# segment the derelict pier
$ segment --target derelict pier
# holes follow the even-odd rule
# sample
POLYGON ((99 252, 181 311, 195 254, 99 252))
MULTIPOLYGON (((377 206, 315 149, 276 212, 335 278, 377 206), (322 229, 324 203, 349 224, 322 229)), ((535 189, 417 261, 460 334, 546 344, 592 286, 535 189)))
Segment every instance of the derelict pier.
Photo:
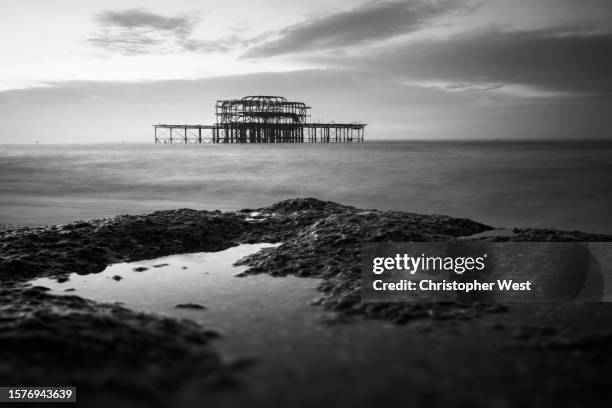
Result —
POLYGON ((318 123, 308 121, 310 107, 301 102, 291 102, 281 96, 247 96, 241 99, 218 100, 215 106, 216 112, 216 124, 212 125, 164 124, 155 124, 155 143, 340 143, 363 142, 366 123, 318 123))

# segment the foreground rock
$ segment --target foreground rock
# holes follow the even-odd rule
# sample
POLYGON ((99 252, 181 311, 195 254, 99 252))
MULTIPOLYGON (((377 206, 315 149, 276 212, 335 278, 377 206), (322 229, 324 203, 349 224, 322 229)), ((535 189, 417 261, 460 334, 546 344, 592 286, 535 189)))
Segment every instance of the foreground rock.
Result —
POLYGON ((98 304, 73 296, 52 296, 47 294, 45 288, 16 285, 0 291, 0 383, 16 385, 76 386, 78 399, 82 406, 110 406, 119 401, 126 406, 168 406, 170 394, 164 390, 171 388, 178 394, 182 389, 192 387, 210 392, 233 384, 233 368, 225 364, 208 342, 218 334, 206 330, 194 323, 134 312, 113 304, 98 304))
MULTIPOLYGON (((161 211, 139 216, 126 216, 40 228, 17 228, 0 233, 0 282, 21 282, 42 276, 54 276, 61 279, 74 272, 84 274, 101 272, 110 263, 136 261, 179 253, 222 250, 241 243, 271 242, 283 244, 243 259, 240 263, 250 267, 244 274, 267 273, 277 276, 292 275, 326 279, 320 287, 323 296, 317 301, 326 308, 344 316, 359 315, 389 318, 401 323, 416 317, 468 317, 483 311, 500 311, 504 308, 480 305, 360 304, 360 246, 362 242, 448 241, 492 230, 490 226, 469 220, 439 215, 425 215, 395 211, 366 210, 311 198, 283 201, 268 207, 225 213, 217 211, 197 211, 188 209, 161 211)), ((610 241, 611 236, 540 229, 515 229, 512 236, 487 236, 477 239, 493 241, 610 241)))
MULTIPOLYGON (((417 318, 466 319, 488 312, 505 311, 503 306, 476 304, 360 304, 360 244, 365 241, 449 241, 493 229, 474 221, 439 215, 422 215, 403 212, 366 210, 313 199, 296 199, 281 202, 268 207, 228 213, 182 209, 135 216, 126 216, 41 228, 18 228, 0 232, 0 361, 0 384, 41 383, 35 379, 47 378, 47 385, 77 384, 83 390, 112 388, 117 393, 93 392, 87 394, 105 398, 99 405, 110 404, 118 394, 123 402, 132 397, 136 401, 150 400, 164 407, 164 401, 155 392, 166 386, 194 387, 201 394, 233 382, 232 369, 227 367, 208 342, 213 333, 188 321, 178 321, 152 315, 138 314, 115 305, 101 305, 72 296, 57 297, 47 294, 43 288, 28 288, 23 284, 34 277, 51 276, 61 279, 74 272, 84 274, 101 272, 110 263, 135 261, 180 253, 222 250, 241 243, 282 242, 280 246, 263 251, 239 261, 249 267, 245 274, 267 273, 277 276, 291 275, 322 278, 321 297, 316 303, 333 312, 340 319, 362 316, 389 319, 401 323, 417 318)), ((574 232, 521 229, 509 237, 485 237, 479 239, 525 241, 610 241, 612 237, 574 232)))
MULTIPOLYGON (((361 283, 360 254, 362 242, 420 242, 451 241, 494 229, 489 226, 466 219, 461 219, 440 215, 424 215, 394 211, 362 210, 333 203, 307 199, 303 200, 287 200, 269 207, 255 210, 259 215, 260 240, 284 241, 279 247, 262 251, 238 262, 251 267, 244 274, 268 273, 278 276, 291 275, 324 278, 324 282, 320 287, 323 296, 315 302, 334 312, 341 321, 352 316, 363 316, 390 319, 398 323, 403 323, 418 318, 427 317, 439 319, 456 318, 464 319, 473 317, 485 312, 502 312, 507 309, 500 304, 412 303, 361 303, 361 283)), ((512 236, 487 236, 475 239, 487 241, 610 241, 610 236, 553 230, 515 229, 512 236)))

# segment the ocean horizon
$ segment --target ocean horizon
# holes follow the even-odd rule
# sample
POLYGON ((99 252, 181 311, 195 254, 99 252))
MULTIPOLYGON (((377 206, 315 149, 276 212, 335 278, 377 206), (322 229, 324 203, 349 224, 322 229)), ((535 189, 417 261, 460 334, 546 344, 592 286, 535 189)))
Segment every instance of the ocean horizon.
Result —
POLYGON ((228 211, 266 206, 286 198, 313 197, 363 208, 406 211, 427 214, 435 213, 468 218, 500 228, 527 227, 564 229, 598 233, 612 233, 612 215, 608 212, 612 198, 612 142, 597 140, 499 140, 385 140, 354 144, 179 145, 129 144, 0 144, 0 224, 7 226, 64 224, 75 220, 108 217, 123 214, 137 214, 166 209, 187 208, 228 211))

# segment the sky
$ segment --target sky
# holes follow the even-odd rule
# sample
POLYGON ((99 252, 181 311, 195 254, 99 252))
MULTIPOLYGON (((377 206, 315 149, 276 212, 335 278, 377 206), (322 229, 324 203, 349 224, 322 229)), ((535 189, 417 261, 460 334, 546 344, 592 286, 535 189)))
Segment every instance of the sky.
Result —
POLYGON ((612 0, 415 0, 393 1, 331 0, 170 1, 96 0, 3 0, 0 5, 0 143, 35 143, 152 142, 154 123, 213 124, 215 100, 253 95, 280 95, 312 106, 312 120, 367 123, 366 139, 497 139, 612 138, 612 0))

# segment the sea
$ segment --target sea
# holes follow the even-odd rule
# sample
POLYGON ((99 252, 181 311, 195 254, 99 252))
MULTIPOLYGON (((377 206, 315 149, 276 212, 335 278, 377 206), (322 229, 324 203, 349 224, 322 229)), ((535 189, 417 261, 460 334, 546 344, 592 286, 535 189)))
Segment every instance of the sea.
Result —
POLYGON ((186 208, 229 211, 267 206, 281 200, 299 197, 314 197, 366 209, 397 210, 428 214, 436 213, 472 219, 499 228, 526 227, 550 228, 612 234, 612 141, 373 141, 359 144, 174 145, 152 144, 60 144, 0 145, 0 226, 40 226, 126 214, 137 214, 167 209, 186 208))

